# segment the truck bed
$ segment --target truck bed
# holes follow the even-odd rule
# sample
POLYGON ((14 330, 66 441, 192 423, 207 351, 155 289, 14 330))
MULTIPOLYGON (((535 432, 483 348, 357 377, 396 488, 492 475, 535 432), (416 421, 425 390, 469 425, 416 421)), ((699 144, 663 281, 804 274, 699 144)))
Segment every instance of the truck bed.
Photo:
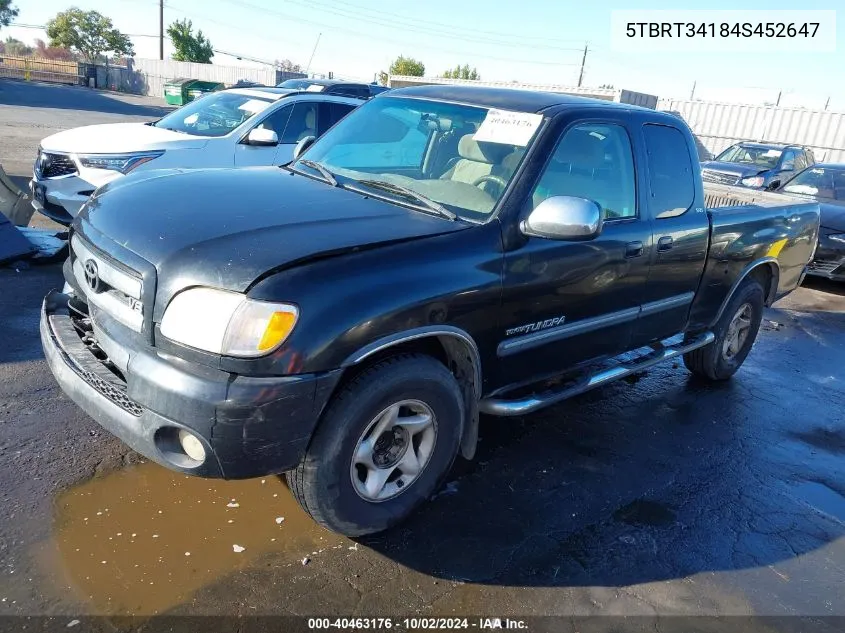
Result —
POLYGON ((709 327, 719 313, 719 309, 734 284, 741 282, 750 267, 766 261, 772 274, 772 285, 768 288, 767 305, 795 289, 800 283, 817 244, 819 220, 819 205, 815 202, 799 202, 792 198, 781 194, 705 182, 704 191, 711 228, 707 261, 700 286, 690 314, 690 328, 694 330, 709 327))

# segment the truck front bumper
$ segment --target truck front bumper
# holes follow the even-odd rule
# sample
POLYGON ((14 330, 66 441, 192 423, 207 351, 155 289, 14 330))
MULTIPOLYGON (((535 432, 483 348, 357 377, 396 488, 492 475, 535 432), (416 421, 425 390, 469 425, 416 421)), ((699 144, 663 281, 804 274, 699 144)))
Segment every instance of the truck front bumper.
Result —
POLYGON ((54 291, 44 299, 40 321, 40 335, 48 365, 63 391, 93 419, 137 452, 166 467, 193 475, 231 479, 254 477, 283 472, 294 468, 302 459, 322 410, 339 378, 341 372, 277 377, 248 377, 202 368, 157 354, 154 350, 128 350, 129 362, 125 378, 111 371, 82 340, 67 309, 68 296, 54 291), (202 461, 188 457, 177 439, 180 430, 187 431, 201 442, 205 455, 202 461))

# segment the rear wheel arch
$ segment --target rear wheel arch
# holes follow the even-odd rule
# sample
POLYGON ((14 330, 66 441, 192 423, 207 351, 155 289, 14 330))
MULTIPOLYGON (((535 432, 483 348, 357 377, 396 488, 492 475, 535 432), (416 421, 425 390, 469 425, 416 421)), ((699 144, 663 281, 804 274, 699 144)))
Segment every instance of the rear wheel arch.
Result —
POLYGON ((773 257, 765 257, 748 264, 740 273, 723 300, 716 314, 709 325, 713 326, 720 320, 726 308, 746 279, 753 278, 760 284, 764 292, 764 305, 769 306, 776 300, 780 274, 780 268, 777 260, 773 257))

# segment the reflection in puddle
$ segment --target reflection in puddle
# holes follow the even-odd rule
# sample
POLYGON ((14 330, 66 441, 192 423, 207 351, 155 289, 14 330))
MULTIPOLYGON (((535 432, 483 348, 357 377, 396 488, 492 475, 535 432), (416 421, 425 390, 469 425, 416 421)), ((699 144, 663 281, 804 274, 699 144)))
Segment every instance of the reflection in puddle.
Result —
POLYGON ((47 561, 53 569, 62 567, 68 583, 98 612, 110 614, 150 614, 163 611, 187 600, 196 590, 253 563, 258 556, 268 553, 289 553, 292 561, 341 544, 342 538, 317 526, 299 507, 279 477, 241 481, 227 481, 189 477, 150 463, 98 478, 63 493, 56 502, 55 548, 61 561, 47 561))

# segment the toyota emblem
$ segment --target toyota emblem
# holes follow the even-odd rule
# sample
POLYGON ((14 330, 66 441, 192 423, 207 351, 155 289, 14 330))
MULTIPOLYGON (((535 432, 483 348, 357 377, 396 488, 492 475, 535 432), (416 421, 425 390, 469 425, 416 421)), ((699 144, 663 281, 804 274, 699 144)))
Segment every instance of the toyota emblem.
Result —
POLYGON ((95 261, 91 259, 85 261, 83 268, 86 282, 89 288, 95 293, 101 292, 101 283, 99 278, 97 265, 95 261))

